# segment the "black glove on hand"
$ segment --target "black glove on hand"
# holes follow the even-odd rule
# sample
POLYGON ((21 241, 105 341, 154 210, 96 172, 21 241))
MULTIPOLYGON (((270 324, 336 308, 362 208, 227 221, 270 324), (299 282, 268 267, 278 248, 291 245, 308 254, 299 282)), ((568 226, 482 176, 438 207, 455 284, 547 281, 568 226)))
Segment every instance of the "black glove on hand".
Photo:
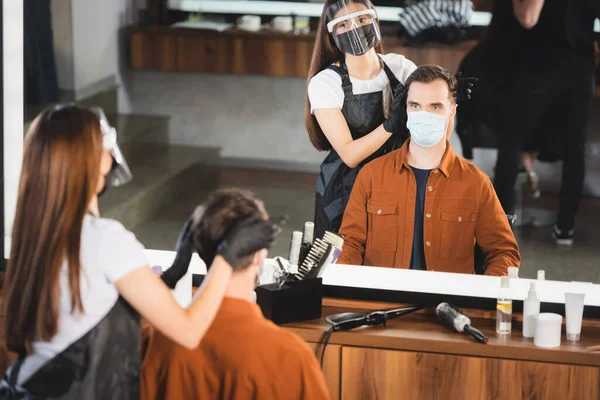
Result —
POLYGON ((469 77, 463 78, 460 71, 456 77, 458 82, 457 87, 457 102, 467 101, 471 99, 471 95, 474 84, 478 82, 478 78, 473 77, 469 77))
POLYGON ((396 133, 400 132, 404 130, 406 125, 406 105, 404 101, 405 90, 404 85, 400 83, 394 89, 390 115, 388 119, 384 121, 383 126, 386 131, 392 133, 396 133))
POLYGON ((253 214, 231 227, 217 248, 217 254, 222 256, 228 262, 232 268, 235 268, 238 259, 252 254, 262 249, 269 249, 276 237, 281 231, 280 225, 284 222, 284 217, 275 218, 265 221, 257 214, 253 214))
POLYGON ((176 255, 171 267, 164 272, 161 276, 162 281, 170 288, 173 289, 179 280, 187 273, 193 252, 192 233, 192 217, 190 217, 184 225, 177 242, 175 249, 176 255))

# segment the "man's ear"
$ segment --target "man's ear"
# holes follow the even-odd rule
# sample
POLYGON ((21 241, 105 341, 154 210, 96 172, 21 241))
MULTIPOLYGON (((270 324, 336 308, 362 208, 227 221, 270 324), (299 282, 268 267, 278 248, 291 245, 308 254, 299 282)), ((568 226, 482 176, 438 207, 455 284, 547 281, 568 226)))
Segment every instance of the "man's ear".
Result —
POLYGON ((258 268, 262 267, 263 263, 267 256, 268 251, 265 249, 263 249, 258 251, 254 254, 253 261, 253 265, 257 266, 258 268))
POLYGON ((456 115, 458 104, 456 104, 456 103, 452 106, 451 111, 449 115, 450 117, 454 117, 456 115))

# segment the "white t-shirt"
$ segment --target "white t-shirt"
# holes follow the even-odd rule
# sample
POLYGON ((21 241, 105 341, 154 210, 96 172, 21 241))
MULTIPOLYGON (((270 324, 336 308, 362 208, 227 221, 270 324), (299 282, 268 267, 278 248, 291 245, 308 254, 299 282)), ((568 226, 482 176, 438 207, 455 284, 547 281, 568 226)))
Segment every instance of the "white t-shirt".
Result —
MULTIPOLYGON (((311 107, 311 113, 316 109, 338 108, 341 109, 344 101, 344 93, 342 87, 342 81, 340 75, 336 72, 330 69, 325 69, 313 77, 310 81, 308 87, 308 95, 311 107)), ((403 84, 411 73, 417 68, 415 64, 401 55, 391 53, 381 56, 384 61, 398 80, 403 84)), ((368 80, 361 80, 350 77, 354 94, 362 94, 382 91, 388 83, 388 78, 383 68, 381 72, 376 78, 368 80)))
POLYGON ((63 263, 59 284, 60 296, 58 331, 50 342, 33 342, 34 353, 25 359, 20 369, 18 383, 23 383, 50 359, 64 350, 70 345, 82 337, 99 323, 113 307, 118 299, 119 295, 114 283, 128 273, 141 267, 145 267, 149 265, 143 246, 122 224, 114 220, 98 218, 87 215, 84 219, 81 236, 81 245, 80 258, 81 262, 80 291, 84 313, 71 313, 71 296, 69 288, 67 262, 63 263))

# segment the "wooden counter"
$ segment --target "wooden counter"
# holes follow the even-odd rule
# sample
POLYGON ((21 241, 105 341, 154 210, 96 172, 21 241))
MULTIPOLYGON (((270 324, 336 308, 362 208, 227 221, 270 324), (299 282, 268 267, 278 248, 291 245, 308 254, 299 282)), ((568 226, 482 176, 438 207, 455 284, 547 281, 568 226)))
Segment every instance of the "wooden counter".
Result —
MULTIPOLYGON (((266 30, 255 32, 250 32, 233 29, 223 32, 218 32, 186 28, 175 28, 160 26, 131 28, 130 37, 130 60, 132 69, 143 69, 184 72, 202 72, 263 75, 286 77, 307 77, 315 39, 315 33, 297 35, 266 30)), ((395 53, 402 54, 417 64, 436 64, 441 65, 453 71, 457 70, 460 62, 466 54, 478 42, 468 41, 452 46, 440 44, 431 44, 421 47, 404 47, 400 39, 393 37, 383 39, 385 53, 395 53)))
MULTIPOLYGON (((521 324, 513 321, 513 334, 501 338, 495 334, 495 321, 491 318, 472 318, 473 324, 490 339, 487 345, 478 344, 467 336, 450 331, 437 322, 434 316, 424 311, 389 321, 387 327, 362 328, 354 331, 333 333, 326 350, 324 364, 324 371, 333 399, 556 399, 567 400, 600 399, 600 353, 587 351, 588 346, 600 344, 600 325, 595 321, 586 321, 580 341, 573 343, 566 341, 563 328, 562 346, 553 350, 535 347, 532 340, 521 337, 521 324)), ((299 335, 316 349, 319 358, 324 332, 331 326, 323 319, 299 323, 285 324, 284 328, 299 335)), ((324 300, 323 317, 340 312, 365 311, 361 309, 344 307, 343 303, 324 300)), ((392 308, 397 305, 384 305, 378 309, 392 308)))
MULTIPOLYGON (((315 32, 301 35, 265 30, 251 32, 235 29, 219 32, 188 28, 178 28, 158 26, 134 27, 129 29, 130 45, 130 66, 134 69, 182 72, 264 75, 280 77, 307 77, 315 39, 315 32)), ((403 40, 393 36, 383 37, 384 53, 400 53, 417 65, 431 64, 440 65, 453 72, 457 71, 461 61, 479 41, 470 40, 451 45, 432 43, 417 47, 408 47, 403 45, 403 40)), ((600 97, 600 79, 596 87, 596 95, 600 97)))

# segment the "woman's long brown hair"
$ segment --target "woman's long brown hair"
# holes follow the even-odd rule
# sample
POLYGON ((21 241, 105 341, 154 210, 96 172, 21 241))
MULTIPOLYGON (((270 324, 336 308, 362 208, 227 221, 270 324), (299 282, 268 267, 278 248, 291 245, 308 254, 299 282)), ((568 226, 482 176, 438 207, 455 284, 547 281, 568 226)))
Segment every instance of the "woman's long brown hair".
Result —
POLYGON ((70 290, 72 312, 83 312, 80 290, 80 248, 82 225, 90 203, 96 192, 102 153, 102 135, 98 119, 91 111, 74 106, 46 109, 34 120, 26 135, 23 161, 16 212, 12 232, 12 246, 5 279, 4 296, 6 344, 9 349, 20 354, 30 352, 32 341, 49 341, 57 332, 60 300, 59 283, 63 261, 68 264, 67 272, 70 290))
MULTIPOLYGON (((307 87, 313 77, 320 72, 333 63, 339 62, 344 59, 344 54, 337 47, 331 36, 327 30, 327 12, 330 6, 338 2, 340 0, 326 0, 316 34, 316 38, 307 80, 307 87)), ((314 115, 311 114, 310 103, 307 91, 305 107, 305 123, 311 142, 316 149, 320 151, 324 151, 331 150, 332 146, 327 139, 319 125, 314 115)), ((383 45, 381 41, 375 49, 377 53, 383 54, 383 45)), ((370 0, 353 0, 356 2, 363 3, 368 7, 372 7, 370 0)))

